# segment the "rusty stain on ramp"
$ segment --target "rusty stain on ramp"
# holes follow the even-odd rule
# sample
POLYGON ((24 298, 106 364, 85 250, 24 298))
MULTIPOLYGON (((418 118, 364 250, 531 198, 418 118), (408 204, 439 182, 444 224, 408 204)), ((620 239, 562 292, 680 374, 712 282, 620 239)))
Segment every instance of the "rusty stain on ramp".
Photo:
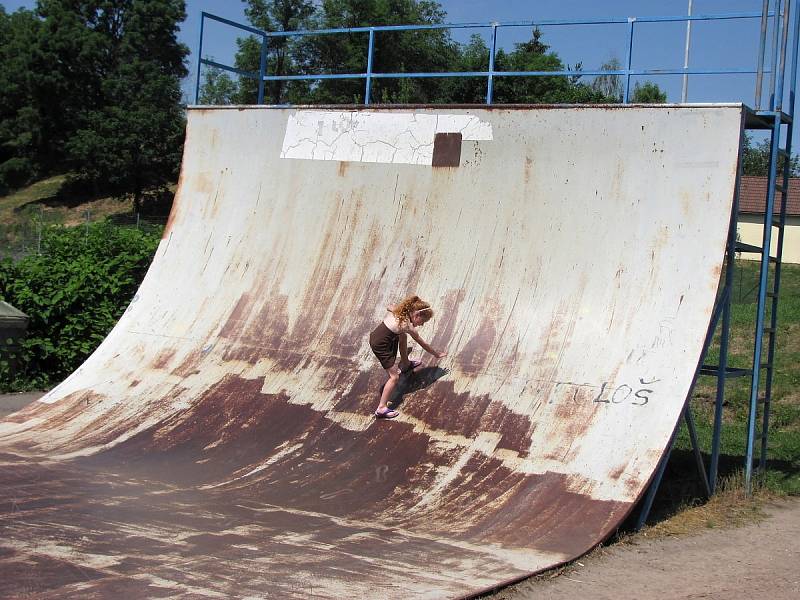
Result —
POLYGON ((233 108, 190 110, 182 174, 168 229, 141 289, 113 331, 84 365, 42 400, 0 422, 0 597, 104 597, 436 598, 465 596, 567 561, 591 548, 614 531, 641 495, 669 439, 697 364, 719 278, 734 187, 742 108, 737 104, 680 107, 319 109, 233 108), (413 291, 432 302, 436 312, 422 334, 450 354, 404 379, 392 401, 402 414, 390 423, 372 418, 384 376, 365 341, 387 305, 413 291), (310 136, 318 124, 325 136, 310 136))

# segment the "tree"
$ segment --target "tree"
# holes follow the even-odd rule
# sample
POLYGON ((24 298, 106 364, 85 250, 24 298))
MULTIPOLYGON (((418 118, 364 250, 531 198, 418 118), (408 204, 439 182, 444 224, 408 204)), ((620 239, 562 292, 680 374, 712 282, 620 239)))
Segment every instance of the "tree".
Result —
POLYGON ((508 53, 499 49, 495 59, 497 71, 559 71, 572 70, 576 75, 564 76, 501 77, 496 80, 496 102, 501 103, 604 103, 616 102, 615 98, 606 95, 581 82, 580 64, 570 67, 562 62, 557 53, 550 51, 550 47, 541 41, 542 31, 534 27, 530 41, 515 44, 513 52, 508 53))
POLYGON ((199 100, 199 104, 206 105, 229 105, 234 103, 238 90, 237 84, 228 74, 228 73, 217 67, 211 66, 206 66, 203 76, 203 81, 200 87, 199 100))
MULTIPOLYGON (((595 78, 591 85, 592 89, 610 98, 615 98, 617 102, 622 102, 623 98, 623 84, 621 75, 607 74, 595 76, 595 78)), ((618 71, 623 68, 618 58, 612 57, 610 60, 601 65, 600 70, 605 71, 618 71)))
MULTIPOLYGON (((315 11, 314 3, 309 0, 247 0, 246 16, 253 26, 268 32, 285 31, 293 31, 310 26, 310 20, 315 11)), ((295 59, 297 47, 301 42, 296 38, 281 36, 272 36, 267 39, 266 70, 268 74, 281 75, 295 74, 298 68, 295 59)), ((279 104, 288 102, 297 103, 307 91, 309 84, 304 81, 279 81, 266 82, 265 98, 268 103, 279 104)), ((249 37, 237 39, 238 50, 235 61, 236 67, 254 73, 259 73, 262 41, 261 37, 249 37)), ((257 99, 258 80, 249 78, 240 78, 236 101, 240 103, 255 103, 257 99)))
MULTIPOLYGON (((487 92, 487 81, 485 77, 472 78, 458 77, 447 81, 447 97, 449 102, 461 104, 481 104, 486 102, 487 92)), ((459 46, 456 66, 451 70, 466 72, 487 71, 489 63, 489 49, 482 36, 478 34, 472 34, 468 43, 459 46)))
MULTIPOLYGON (((119 194, 130 193, 138 211, 146 191, 160 188, 174 180, 180 161, 184 123, 179 81, 187 72, 184 61, 189 49, 177 42, 178 23, 185 18, 185 3, 181 0, 99 0, 79 2, 68 0, 40 0, 40 11, 47 29, 60 39, 73 30, 83 34, 76 48, 89 58, 80 65, 80 80, 86 80, 84 103, 75 116, 76 128, 66 143, 67 163, 72 172, 71 181, 89 186, 93 191, 119 194)), ((63 65, 65 79, 71 79, 70 65, 63 65)))
MULTIPOLYGON (((418 31, 388 31, 376 33, 372 69, 376 73, 401 73, 447 71, 458 59, 458 47, 444 28, 418 31)), ((429 25, 443 23, 446 13, 437 2, 426 0, 324 0, 313 23, 319 28, 344 28, 404 24, 418 24, 429 25)), ((299 47, 298 62, 304 73, 366 73, 369 37, 366 32, 323 36, 308 36, 299 47)), ((371 94, 373 101, 385 103, 403 103, 410 102, 431 103, 448 101, 446 82, 432 78, 389 78, 372 80, 371 94)), ((320 103, 360 103, 364 101, 365 89, 364 79, 329 79, 320 81, 309 89, 309 101, 320 103)))
MULTIPOLYGON (((316 9, 310 2, 299 0, 248 0, 247 15, 251 22, 262 29, 288 31, 301 27, 308 29, 353 28, 399 24, 436 25, 443 23, 446 13, 438 2, 431 0, 322 0, 316 9)), ((537 27, 528 42, 515 44, 513 52, 498 50, 495 59, 495 71, 574 71, 571 75, 524 77, 495 76, 494 100, 499 103, 607 103, 621 101, 619 76, 608 76, 609 89, 585 84, 582 80, 581 65, 568 66, 541 40, 542 32, 537 27)), ((447 29, 426 29, 414 31, 380 31, 375 33, 372 72, 380 74, 431 73, 450 71, 484 71, 488 69, 489 50, 482 37, 474 35, 466 45, 455 42, 447 29)), ((267 70, 271 73, 319 75, 364 74, 367 68, 369 35, 366 31, 330 35, 309 35, 298 39, 270 38, 267 70)), ((414 77, 376 77, 371 80, 371 102, 389 103, 484 103, 488 86, 485 77, 453 78, 414 77)), ((338 104, 363 103, 365 96, 364 78, 331 78, 305 81, 275 82, 268 84, 270 103, 338 104)), ((237 68, 254 73, 258 72, 261 44, 258 38, 238 39, 237 68)), ((237 102, 250 103, 255 102, 257 81, 244 77, 239 84, 237 102)), ((609 68, 619 65, 611 60, 609 68)))
MULTIPOLYGON (((769 162, 771 147, 770 139, 766 138, 754 145, 752 138, 749 134, 745 134, 743 145, 743 175, 768 177, 769 162)), ((794 154, 791 158, 789 165, 791 177, 800 177, 800 156, 794 154)), ((783 157, 778 156, 778 163, 777 172, 781 173, 784 163, 783 157)))
POLYGON ((662 91, 657 84, 648 81, 642 84, 638 82, 635 84, 631 100, 632 103, 645 104, 653 104, 666 103, 667 99, 667 95, 666 92, 662 91))
POLYGON ((10 16, 0 13, 0 100, 0 172, 13 181, 17 173, 41 174, 66 170, 71 171, 70 182, 100 193, 132 194, 137 208, 145 192, 173 180, 180 160, 184 120, 179 81, 187 72, 183 62, 189 50, 177 41, 178 23, 186 17, 184 0, 38 0, 36 14, 21 10, 10 16))
POLYGON ((40 23, 34 12, 21 9, 9 15, 0 4, 0 193, 5 193, 10 189, 24 185, 46 168, 42 163, 42 156, 47 153, 42 121, 41 107, 36 104, 31 73, 35 49, 39 35, 40 23))

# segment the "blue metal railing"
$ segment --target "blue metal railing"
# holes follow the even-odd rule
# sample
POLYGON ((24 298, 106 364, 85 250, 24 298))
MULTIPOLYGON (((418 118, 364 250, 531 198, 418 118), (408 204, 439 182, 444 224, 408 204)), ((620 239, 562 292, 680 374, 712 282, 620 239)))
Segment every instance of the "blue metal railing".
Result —
POLYGON ((365 81, 364 104, 370 104, 372 84, 375 79, 473 77, 487 78, 486 103, 492 105, 495 79, 499 77, 526 77, 590 75, 618 76, 623 78, 623 102, 629 103, 631 95, 631 77, 652 75, 717 75, 756 74, 755 108, 760 109, 764 73, 770 75, 768 110, 773 111, 780 105, 780 94, 783 89, 783 77, 787 27, 780 28, 781 10, 769 10, 769 0, 764 0, 764 9, 760 11, 697 15, 603 18, 560 20, 533 20, 529 21, 456 23, 423 25, 400 25, 269 32, 238 23, 206 12, 201 13, 200 39, 195 102, 199 101, 201 66, 207 65, 259 81, 257 104, 264 104, 264 83, 268 81, 324 80, 329 79, 361 79, 365 81), (636 24, 682 22, 738 20, 743 19, 761 19, 761 33, 758 62, 755 69, 737 68, 702 68, 636 69, 632 68, 635 30, 636 24), (608 25, 625 24, 627 34, 625 68, 616 70, 500 71, 495 69, 498 29, 504 28, 556 26, 608 25), (379 73, 373 70, 376 32, 385 32, 468 29, 491 29, 487 71, 379 73), (347 34, 364 33, 369 35, 365 72, 331 74, 267 75, 267 45, 270 38, 347 34), (202 43, 206 18, 261 37, 261 58, 259 72, 242 70, 202 57, 202 43), (774 20, 770 68, 764 69, 769 18, 774 20), (782 41, 778 36, 782 29, 782 41))

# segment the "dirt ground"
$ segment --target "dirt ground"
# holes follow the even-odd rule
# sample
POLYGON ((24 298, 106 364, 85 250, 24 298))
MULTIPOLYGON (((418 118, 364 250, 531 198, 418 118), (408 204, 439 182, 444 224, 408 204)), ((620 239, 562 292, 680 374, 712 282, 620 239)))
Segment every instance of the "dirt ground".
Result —
POLYGON ((572 600, 579 598, 598 600, 656 600, 690 600, 701 599, 748 600, 762 598, 772 600, 795 600, 800 598, 800 500, 795 498, 765 507, 768 518, 760 522, 739 528, 706 530, 697 534, 652 540, 641 534, 632 538, 626 543, 605 548, 579 560, 561 574, 528 580, 487 597, 496 600, 572 600))
MULTIPOLYGON (((710 529, 691 535, 648 540, 646 534, 640 534, 623 543, 598 550, 574 563, 562 572, 530 579, 485 597, 494 600, 570 600, 578 598, 602 600, 688 600, 703 599, 748 600, 758 598, 773 600, 795 600, 800 598, 800 499, 795 498, 766 506, 767 518, 760 522, 735 529, 710 529)), ((41 397, 41 393, 0 395, 0 418, 41 397)))

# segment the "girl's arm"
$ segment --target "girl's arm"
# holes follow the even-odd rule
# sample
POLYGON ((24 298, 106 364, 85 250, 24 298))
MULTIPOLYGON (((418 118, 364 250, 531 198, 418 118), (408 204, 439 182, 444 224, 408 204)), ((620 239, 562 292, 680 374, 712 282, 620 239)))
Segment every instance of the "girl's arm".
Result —
POLYGON ((448 354, 445 352, 440 352, 434 349, 422 339, 419 335, 415 330, 412 329, 407 332, 422 348, 430 354, 437 358, 443 358, 448 354))

